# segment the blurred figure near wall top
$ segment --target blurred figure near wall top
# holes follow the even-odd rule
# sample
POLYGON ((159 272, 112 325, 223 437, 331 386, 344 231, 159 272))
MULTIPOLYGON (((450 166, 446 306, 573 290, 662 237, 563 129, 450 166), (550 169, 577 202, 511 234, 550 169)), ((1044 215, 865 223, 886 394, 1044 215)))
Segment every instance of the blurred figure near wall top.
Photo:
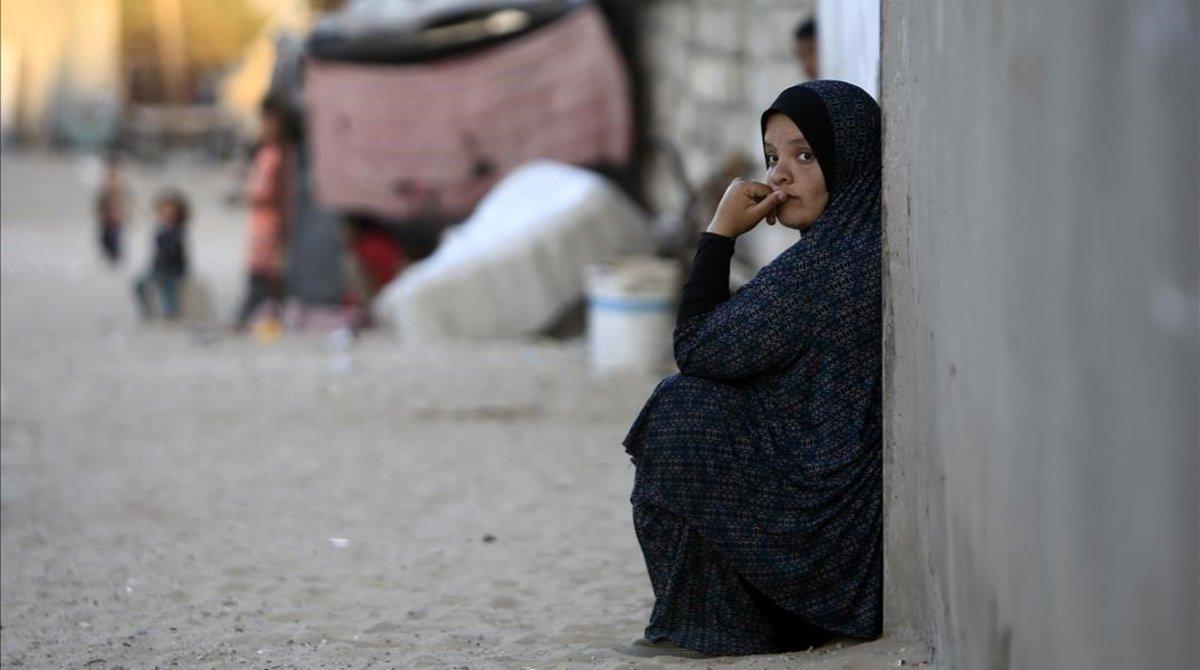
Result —
POLYGON ((799 23, 793 32, 796 58, 800 62, 803 75, 809 80, 815 80, 820 78, 819 48, 816 20, 814 16, 810 16, 799 23))

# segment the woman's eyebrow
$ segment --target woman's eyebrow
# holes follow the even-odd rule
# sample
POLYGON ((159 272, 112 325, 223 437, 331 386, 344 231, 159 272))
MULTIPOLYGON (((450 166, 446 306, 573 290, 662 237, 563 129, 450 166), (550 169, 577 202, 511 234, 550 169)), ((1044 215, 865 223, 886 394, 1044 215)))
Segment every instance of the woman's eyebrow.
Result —
MULTIPOLYGON (((793 146, 798 145, 811 148, 810 144, 806 139, 798 138, 799 139, 794 139, 784 142, 784 146, 793 146)), ((764 150, 772 150, 776 147, 769 142, 764 142, 764 150)))

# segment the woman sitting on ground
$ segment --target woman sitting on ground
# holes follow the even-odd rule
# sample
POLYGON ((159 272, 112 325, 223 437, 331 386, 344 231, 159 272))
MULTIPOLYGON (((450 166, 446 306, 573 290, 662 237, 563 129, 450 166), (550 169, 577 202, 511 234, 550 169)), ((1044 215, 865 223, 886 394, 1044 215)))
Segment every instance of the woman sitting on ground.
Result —
POLYGON ((656 599, 645 636, 629 649, 637 655, 722 655, 784 652, 821 644, 834 635, 873 639, 881 630, 882 539, 881 440, 880 112, 877 103, 861 89, 840 81, 815 81, 788 88, 761 117, 768 183, 735 180, 727 190, 701 243, 681 303, 674 338, 679 373, 660 382, 623 441, 636 467, 632 514, 656 599), (729 264, 736 238, 764 220, 799 231, 802 237, 732 296, 728 291, 729 264))

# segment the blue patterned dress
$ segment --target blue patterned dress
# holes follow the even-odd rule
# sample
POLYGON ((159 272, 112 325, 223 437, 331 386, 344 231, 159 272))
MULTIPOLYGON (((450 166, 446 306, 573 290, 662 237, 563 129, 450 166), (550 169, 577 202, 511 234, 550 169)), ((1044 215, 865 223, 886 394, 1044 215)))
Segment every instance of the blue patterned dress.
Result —
POLYGON ((881 417, 880 118, 878 105, 862 90, 844 82, 817 81, 788 90, 818 96, 831 127, 836 176, 827 208, 804 236, 733 295, 709 311, 683 319, 675 327, 675 353, 680 372, 660 382, 623 441, 637 469, 632 499, 635 525, 657 599, 645 635, 709 654, 744 654, 789 651, 823 641, 831 633, 871 639, 880 634, 882 570, 881 417))

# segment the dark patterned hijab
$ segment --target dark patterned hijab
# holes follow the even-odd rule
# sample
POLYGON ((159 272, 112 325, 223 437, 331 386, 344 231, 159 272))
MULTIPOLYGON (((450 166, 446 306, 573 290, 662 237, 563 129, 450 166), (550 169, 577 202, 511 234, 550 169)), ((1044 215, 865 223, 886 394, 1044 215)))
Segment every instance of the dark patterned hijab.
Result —
MULTIPOLYGON (((860 348, 854 357, 839 357, 837 365, 850 367, 841 371, 863 380, 877 374, 880 330, 881 283, 880 253, 881 237, 880 202, 881 171, 879 106, 864 90, 843 81, 818 80, 786 89, 763 118, 777 110, 794 119, 814 147, 822 171, 831 175, 828 205, 802 238, 778 256, 725 303, 702 319, 692 318, 676 326, 675 355, 681 371, 692 365, 729 376, 750 377, 777 371, 791 364, 803 350, 860 348), (755 337, 739 339, 721 335, 743 330, 738 324, 754 323, 755 337), (722 346, 706 346, 718 340, 722 346)), ((830 400, 846 391, 847 380, 831 379, 830 400)))
POLYGON ((809 140, 828 179, 829 203, 808 231, 728 300, 703 318, 692 318, 676 326, 675 351, 680 370, 701 370, 712 376, 748 378, 788 369, 804 351, 841 352, 829 358, 827 385, 814 391, 821 401, 858 405, 867 400, 878 378, 881 331, 880 106, 862 89, 842 81, 819 80, 786 89, 762 118, 779 111, 793 119, 809 140), (752 335, 742 332, 752 323, 752 335))
POLYGON ((829 221, 840 220, 844 229, 847 223, 869 224, 872 219, 878 229, 881 167, 880 138, 880 112, 877 104, 865 91, 849 83, 831 80, 820 80, 793 86, 783 91, 761 117, 761 130, 765 136, 767 120, 773 113, 783 113, 793 121, 809 141, 823 173, 830 198, 827 208, 811 229, 818 234, 821 227, 829 228, 829 221), (857 221, 845 221, 849 217, 857 221))

